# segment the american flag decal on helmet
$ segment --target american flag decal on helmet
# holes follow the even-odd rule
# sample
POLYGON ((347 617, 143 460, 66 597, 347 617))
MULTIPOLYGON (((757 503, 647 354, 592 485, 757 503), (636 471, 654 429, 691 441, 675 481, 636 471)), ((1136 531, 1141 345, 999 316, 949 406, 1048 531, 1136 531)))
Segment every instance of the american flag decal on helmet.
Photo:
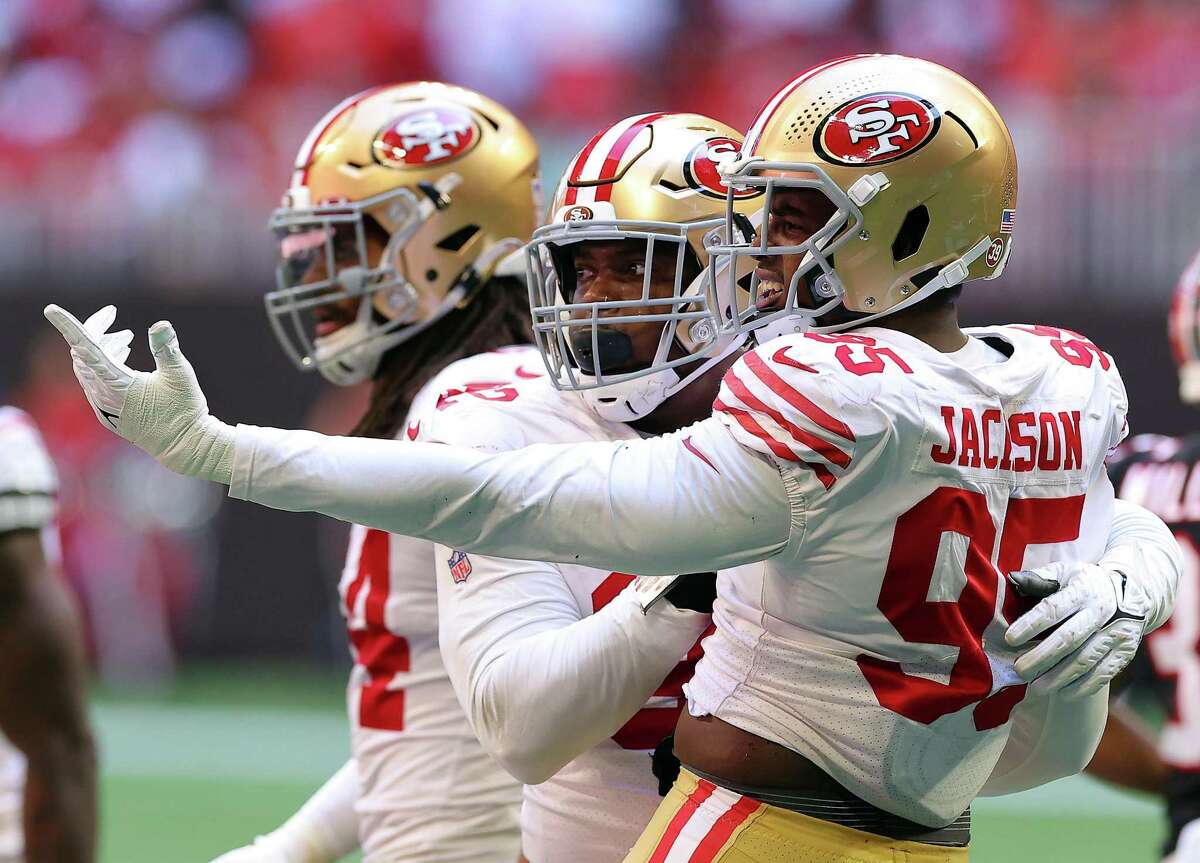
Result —
POLYGON ((459 584, 465 582, 472 572, 473 568, 469 558, 466 553, 460 550, 454 550, 451 555, 448 561, 449 569, 454 583, 459 584))
POLYGON ((999 231, 1001 234, 1012 233, 1015 226, 1015 209, 1003 209, 999 231))

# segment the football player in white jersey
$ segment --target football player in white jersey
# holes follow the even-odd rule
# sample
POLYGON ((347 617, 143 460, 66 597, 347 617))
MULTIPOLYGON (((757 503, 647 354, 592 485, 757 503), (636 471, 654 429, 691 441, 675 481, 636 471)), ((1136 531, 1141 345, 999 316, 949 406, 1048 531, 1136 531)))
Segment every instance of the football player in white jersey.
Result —
MULTIPOLYGON (((374 87, 337 105, 316 125, 300 149, 288 193, 270 221, 279 245, 278 288, 266 297, 267 313, 284 348, 301 370, 318 371, 335 385, 372 380, 369 406, 351 435, 411 440, 428 415, 458 394, 539 375, 541 363, 532 346, 520 250, 538 219, 538 148, 528 130, 505 108, 476 92, 433 82, 374 87)), ((513 863, 518 852, 519 785, 486 754, 474 738, 447 678, 438 650, 433 544, 354 525, 339 592, 355 663, 347 690, 353 758, 282 827, 219 859, 225 863, 328 863, 361 846, 367 861, 463 861, 513 863)))
POLYGON ((736 216, 708 246, 717 276, 708 299, 666 311, 682 324, 699 307, 714 324, 708 338, 693 328, 696 353, 710 352, 721 332, 763 328, 800 315, 814 327, 744 353, 726 376, 713 416, 676 433, 649 439, 534 447, 493 455, 452 446, 331 438, 311 433, 226 425, 212 416, 169 322, 150 327, 156 372, 136 372, 107 355, 102 344, 59 306, 46 309, 74 351, 78 376, 101 421, 178 472, 230 484, 231 495, 284 509, 310 510, 479 552, 657 574, 691 573, 762 563, 718 593, 715 630, 688 686, 675 744, 686 769, 629 856, 630 861, 842 858, 925 861, 966 859, 964 812, 980 790, 1013 791, 1082 769, 1104 725, 1108 683, 1171 610, 1179 573, 1178 549, 1157 520, 1131 527, 1104 473, 1104 455, 1125 435, 1125 393, 1111 356, 1076 333, 1037 325, 960 330, 953 300, 958 284, 999 274, 1015 219, 1016 165, 1010 136, 991 104, 967 81, 940 66, 901 56, 860 56, 827 63, 797 77, 769 102, 748 136, 746 152, 720 174, 731 190, 762 188, 765 204, 760 237, 738 236, 736 216), (745 301, 731 286, 747 260, 758 262, 745 301), (1027 568, 1064 562, 1055 580, 1022 574, 1027 568))
MULTIPOLYGON (((95 749, 86 710, 86 669, 79 622, 72 600, 57 573, 58 539, 54 523, 58 485, 55 470, 30 417, 13 407, 0 407, 0 722, 0 852, 0 863, 89 863, 95 858, 95 749)), ((128 333, 105 336, 106 348, 115 356, 127 355, 128 333)), ((113 321, 105 313, 87 322, 99 336, 113 321)))
MULTIPOLYGON (((726 191, 717 174, 719 163, 737 155, 741 134, 720 122, 695 114, 653 112, 626 118, 598 132, 568 165, 550 208, 550 224, 537 230, 530 245, 532 292, 539 344, 556 371, 556 382, 541 378, 459 399, 435 412, 420 438, 498 453, 537 443, 636 440, 641 433, 673 431, 707 416, 722 375, 742 351, 747 335, 732 334, 706 359, 673 365, 668 358, 689 353, 694 340, 687 327, 665 326, 661 310, 690 302, 706 273, 705 235, 723 226, 726 191), (663 359, 668 366, 653 376, 628 374, 663 359), (593 327, 593 313, 603 321, 637 319, 624 325, 593 327), (589 387, 578 394, 554 388, 571 381, 589 387)), ((650 755, 675 726, 683 704, 683 688, 700 653, 699 639, 711 624, 712 579, 686 579, 644 616, 626 573, 582 566, 501 559, 438 546, 441 649, 452 681, 484 745, 526 786, 522 818, 523 855, 532 863, 570 859, 583 863, 620 860, 662 800, 650 755)), ((745 215, 758 208, 756 192, 736 203, 745 215)))

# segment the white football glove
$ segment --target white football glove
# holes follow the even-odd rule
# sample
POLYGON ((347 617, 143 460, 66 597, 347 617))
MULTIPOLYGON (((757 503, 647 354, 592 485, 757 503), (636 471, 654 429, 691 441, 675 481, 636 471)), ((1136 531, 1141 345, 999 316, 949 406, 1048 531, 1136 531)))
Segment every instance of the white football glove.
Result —
POLYGON ((71 314, 57 305, 48 305, 43 313, 70 345, 75 374, 100 422, 148 453, 165 466, 178 473, 229 484, 232 472, 234 429, 211 416, 190 364, 181 352, 171 323, 160 320, 149 329, 149 344, 157 367, 154 373, 135 371, 125 365, 132 333, 128 330, 110 334, 105 331, 115 320, 116 308, 107 305, 82 324, 71 314))
POLYGON ((1010 573, 1009 580, 1024 597, 1043 597, 1034 608, 1017 619, 1006 631, 1006 642, 1013 647, 1024 645, 1054 626, 1058 627, 1016 660, 1015 668, 1020 677, 1031 682, 1030 693, 1039 696, 1061 691, 1063 695, 1084 696, 1095 694, 1125 668, 1133 658, 1146 628, 1150 602, 1138 582, 1122 573, 1092 563, 1056 562, 1035 570, 1010 573))

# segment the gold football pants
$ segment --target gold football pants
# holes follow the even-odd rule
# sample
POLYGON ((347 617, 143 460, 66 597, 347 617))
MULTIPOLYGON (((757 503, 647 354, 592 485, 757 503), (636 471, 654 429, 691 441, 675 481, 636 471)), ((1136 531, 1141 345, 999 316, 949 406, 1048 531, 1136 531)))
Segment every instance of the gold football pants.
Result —
POLYGON ((966 863, 968 849, 892 839, 838 825, 757 801, 700 779, 684 768, 624 863, 966 863))

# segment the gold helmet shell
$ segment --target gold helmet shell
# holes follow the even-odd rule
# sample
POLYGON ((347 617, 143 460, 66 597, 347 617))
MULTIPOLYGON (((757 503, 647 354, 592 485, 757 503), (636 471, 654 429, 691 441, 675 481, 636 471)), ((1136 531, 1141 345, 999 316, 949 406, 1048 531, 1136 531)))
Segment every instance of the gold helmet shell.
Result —
MULTIPOLYGON (((782 316, 798 314, 812 319, 837 307, 874 318, 910 306, 938 290, 972 280, 997 278, 1007 262, 1015 219, 1017 168, 1013 139, 996 109, 976 87, 957 73, 928 61, 896 55, 855 55, 819 65, 790 81, 768 101, 748 132, 741 160, 725 165, 724 178, 732 188, 761 188, 768 213, 776 190, 807 187, 823 192, 837 208, 830 222, 801 247, 769 246, 765 229, 754 242, 709 247, 714 256, 801 254, 805 257, 787 289, 786 301, 756 309, 754 298, 734 324, 752 328, 782 316)), ((863 323, 861 315, 848 323, 814 329, 838 329, 863 323)))
POLYGON ((382 353, 417 333, 454 308, 469 303, 476 288, 490 277, 500 260, 520 248, 534 229, 541 206, 537 143, 523 124, 502 105, 474 91, 434 81, 373 87, 343 101, 318 122, 300 148, 288 190, 269 223, 279 237, 281 251, 276 290, 267 296, 268 312, 284 347, 302 369, 318 368, 335 383, 352 383, 372 374, 382 353), (312 339, 302 312, 356 295, 363 297, 357 322, 327 339, 312 339), (379 260, 367 260, 366 233, 377 228, 387 237, 386 250, 379 260), (325 280, 307 279, 308 268, 325 252, 325 280))
POLYGON ((759 209, 761 194, 755 189, 731 192, 721 180, 720 166, 739 157, 741 133, 720 122, 698 114, 656 112, 628 117, 597 133, 569 163, 555 193, 546 225, 536 231, 528 248, 529 284, 536 341, 556 387, 584 392, 589 404, 609 420, 628 421, 639 418, 711 366, 702 360, 719 360, 745 340, 720 332, 720 316, 710 307, 712 294, 701 285, 708 276, 708 256, 704 245, 723 230, 728 195, 733 194, 733 210, 743 217, 759 209), (561 252, 576 243, 634 240, 646 243, 645 278, 640 299, 577 303, 572 274, 561 252), (663 325, 657 356, 647 365, 610 374, 604 370, 602 339, 618 337, 622 326, 657 322, 663 325), (657 255, 668 255, 674 269, 674 285, 668 297, 651 290, 652 263, 657 255))

